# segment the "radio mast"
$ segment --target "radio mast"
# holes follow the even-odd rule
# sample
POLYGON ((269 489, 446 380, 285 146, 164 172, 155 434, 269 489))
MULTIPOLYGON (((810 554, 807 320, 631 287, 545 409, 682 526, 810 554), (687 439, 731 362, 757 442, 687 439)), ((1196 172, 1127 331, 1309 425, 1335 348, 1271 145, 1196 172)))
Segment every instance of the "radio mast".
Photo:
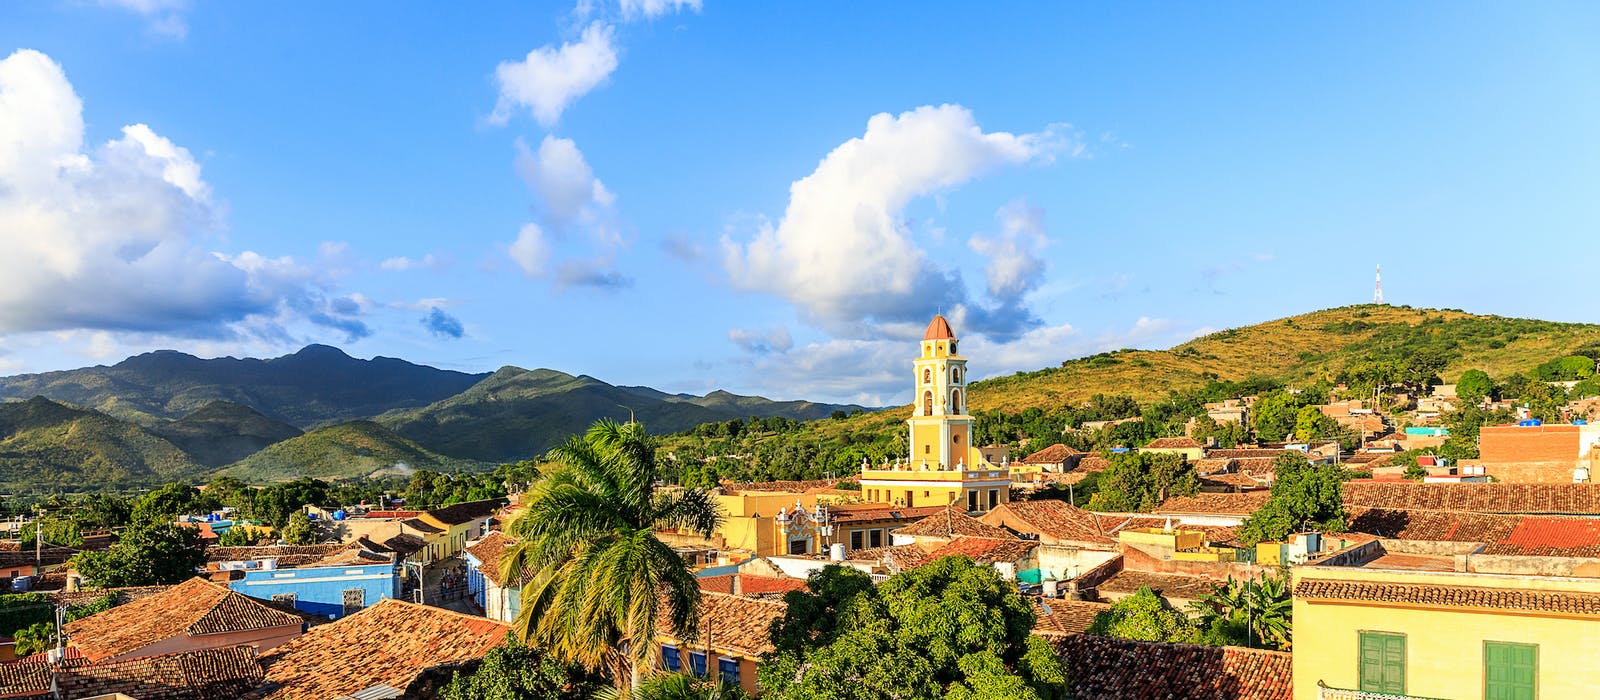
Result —
POLYGON ((1374 304, 1384 304, 1383 291, 1381 277, 1381 265, 1378 265, 1376 270, 1375 287, 1373 301, 1374 304))

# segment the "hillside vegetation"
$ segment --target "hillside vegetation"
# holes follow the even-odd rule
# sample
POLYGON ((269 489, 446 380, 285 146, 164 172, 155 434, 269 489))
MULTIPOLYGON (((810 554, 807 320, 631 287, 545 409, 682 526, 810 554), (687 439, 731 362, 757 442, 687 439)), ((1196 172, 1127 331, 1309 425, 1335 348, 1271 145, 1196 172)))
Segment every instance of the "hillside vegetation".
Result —
POLYGON ((196 478, 204 468, 171 442, 140 427, 96 412, 75 408, 37 396, 26 401, 0 403, 0 487, 15 491, 34 489, 88 490, 145 486, 166 481, 196 478))
POLYGON ((362 420, 319 428, 300 436, 279 442, 223 469, 220 473, 250 483, 260 483, 306 477, 327 480, 406 475, 421 470, 441 472, 476 471, 489 469, 492 465, 476 461, 447 457, 422 447, 371 421, 362 420))
MULTIPOLYGON (((1522 376, 1557 358, 1578 354, 1600 357, 1600 326, 1476 315, 1454 310, 1435 310, 1379 305, 1363 305, 1315 312, 1210 334, 1165 350, 1124 350, 1064 361, 1060 366, 977 381, 969 387, 969 411, 979 418, 977 440, 1010 443, 1031 436, 1056 441, 1066 423, 1149 414, 1159 423, 1143 429, 1173 434, 1199 403, 1284 387, 1328 386, 1375 363, 1404 363, 1422 355, 1437 358, 1437 378, 1453 383, 1468 369, 1480 369, 1497 378, 1522 376)), ((912 412, 909 405, 875 413, 805 423, 725 421, 671 436, 663 448, 678 459, 676 475, 687 483, 712 484, 718 479, 797 479, 853 473, 863 458, 873 463, 905 453, 904 421, 912 412)), ((970 357, 970 371, 982 375, 984 357, 970 357)), ((907 342, 907 363, 916 350, 907 342)))
POLYGON ((243 405, 224 401, 215 401, 176 421, 164 422, 153 427, 151 431, 166 438, 185 451, 197 462, 205 467, 216 468, 241 460, 272 444, 302 435, 302 431, 294 426, 271 419, 243 405))

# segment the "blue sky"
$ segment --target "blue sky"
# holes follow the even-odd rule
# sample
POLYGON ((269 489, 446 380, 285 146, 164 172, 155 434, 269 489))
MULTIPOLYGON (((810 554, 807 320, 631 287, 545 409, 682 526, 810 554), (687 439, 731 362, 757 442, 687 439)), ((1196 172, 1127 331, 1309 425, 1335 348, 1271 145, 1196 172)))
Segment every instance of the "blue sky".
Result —
POLYGON ((1119 346, 1166 347, 1206 331, 1368 300, 1377 263, 1391 303, 1600 323, 1590 292, 1600 211, 1600 9, 1588 4, 1356 3, 1305 5, 858 3, 821 6, 655 0, 474 4, 470 14, 422 3, 196 3, 168 0, 0 5, 0 279, 0 372, 38 371, 101 363, 158 347, 211 355, 275 356, 311 342, 479 372, 514 363, 699 394, 714 388, 779 397, 899 403, 914 339, 936 309, 951 316, 977 375, 1005 374, 1119 346))

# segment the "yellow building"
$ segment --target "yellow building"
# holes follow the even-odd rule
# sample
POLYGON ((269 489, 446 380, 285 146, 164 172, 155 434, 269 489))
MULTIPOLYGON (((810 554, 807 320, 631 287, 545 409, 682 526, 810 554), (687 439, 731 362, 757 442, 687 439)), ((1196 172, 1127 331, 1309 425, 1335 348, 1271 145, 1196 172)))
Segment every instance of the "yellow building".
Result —
POLYGON ((1594 664, 1600 634, 1600 558, 1488 555, 1479 544, 1380 540, 1358 546, 1293 570, 1293 681, 1296 700, 1341 700, 1368 697, 1527 700, 1595 697, 1600 685, 1600 665, 1594 664))
POLYGON ((920 353, 913 363, 916 390, 912 416, 907 420, 910 451, 907 460, 875 466, 863 465, 859 482, 866 501, 905 507, 938 506, 965 503, 969 511, 987 510, 1009 501, 1010 476, 1007 468, 990 463, 972 441, 973 417, 967 414, 966 359, 958 354, 958 341, 942 314, 931 321, 920 344, 920 353))

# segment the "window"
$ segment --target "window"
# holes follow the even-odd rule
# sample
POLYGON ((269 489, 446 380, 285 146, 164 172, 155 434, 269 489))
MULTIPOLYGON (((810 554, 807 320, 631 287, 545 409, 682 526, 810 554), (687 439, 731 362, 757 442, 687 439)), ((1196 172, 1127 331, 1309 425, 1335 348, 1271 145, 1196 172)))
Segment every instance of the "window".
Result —
POLYGON ((883 543, 883 531, 879 529, 874 529, 869 531, 869 546, 873 548, 881 547, 883 543))
POLYGON ((960 390, 953 390, 952 393, 951 406, 952 412, 961 413, 961 394, 960 390))
POLYGON ((347 589, 342 591, 342 612, 343 616, 347 616, 359 611, 364 607, 364 590, 359 588, 354 589, 347 589))
POLYGON ((924 498, 926 498, 930 496, 930 492, 926 490, 924 492, 924 498))
POLYGON ((1484 641, 1485 695, 1486 700, 1534 700, 1537 696, 1537 667, 1538 645, 1484 641))
POLYGON ((297 594, 293 593, 282 593, 280 594, 273 594, 271 600, 276 603, 280 603, 294 606, 297 602, 297 594))
POLYGON ((1359 637, 1360 690, 1405 695, 1406 639, 1404 635, 1378 632, 1360 632, 1359 637))
POLYGON ((923 377, 923 383, 926 384, 931 383, 931 369, 928 368, 924 368, 923 377))
POLYGON ((662 645, 662 654, 663 664, 667 671, 676 672, 681 671, 682 665, 681 656, 678 648, 671 645, 662 645))
POLYGON ((924 415, 930 415, 933 413, 933 396, 931 391, 924 391, 924 415))
POLYGON ((852 550, 861 549, 864 547, 864 531, 860 530, 855 530, 850 532, 850 546, 852 550))
POLYGON ((931 445, 924 445, 925 455, 930 454, 931 454, 931 445))
POLYGON ((960 384, 960 371, 959 367, 952 367, 950 373, 952 383, 960 384))
POLYGON ((999 493, 998 489, 990 489, 988 492, 988 509, 994 509, 999 503, 999 493))
POLYGON ((809 549, 809 544, 808 540, 802 539, 797 540, 791 540, 788 545, 788 554, 793 555, 800 555, 807 554, 809 549))
POLYGON ((707 656, 704 652, 691 651, 689 655, 690 659, 690 671, 693 675, 703 678, 707 676, 707 656))
POLYGON ((740 684, 740 670, 738 660, 730 657, 719 657, 718 671, 719 681, 723 684, 736 686, 740 684))
POLYGON ((979 507, 979 501, 978 503, 979 496, 978 491, 967 491, 968 511, 976 511, 979 507))

